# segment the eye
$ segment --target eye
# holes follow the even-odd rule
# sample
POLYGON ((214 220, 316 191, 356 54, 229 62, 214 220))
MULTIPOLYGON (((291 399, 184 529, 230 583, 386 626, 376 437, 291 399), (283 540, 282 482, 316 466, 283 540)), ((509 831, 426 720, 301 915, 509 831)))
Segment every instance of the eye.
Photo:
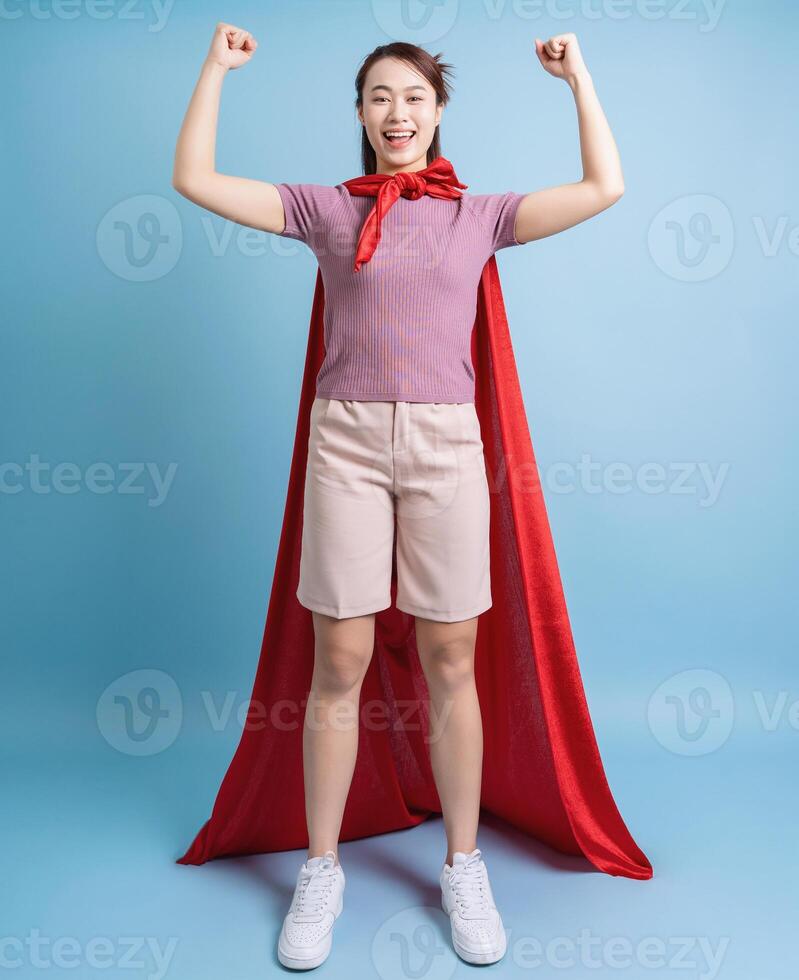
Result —
MULTIPOLYGON (((373 102, 379 102, 388 98, 384 96, 379 96, 374 98, 373 102)), ((413 96, 409 98, 409 101, 414 100, 414 99, 418 101, 423 101, 423 97, 417 96, 413 96)))

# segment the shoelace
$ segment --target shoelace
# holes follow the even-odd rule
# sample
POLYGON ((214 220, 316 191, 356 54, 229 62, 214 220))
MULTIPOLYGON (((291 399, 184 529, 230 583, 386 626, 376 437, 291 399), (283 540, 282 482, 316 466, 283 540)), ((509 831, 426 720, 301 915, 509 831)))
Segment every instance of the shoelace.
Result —
POLYGON ((318 921, 322 916, 324 907, 332 886, 332 881, 337 872, 336 865, 323 862, 309 870, 303 870, 295 898, 293 917, 299 921, 318 921))
POLYGON ((461 914, 464 918, 484 918, 488 915, 490 908, 484 876, 484 867, 480 850, 476 849, 467 858, 464 864, 455 866, 450 873, 450 881, 455 892, 457 905, 461 914))

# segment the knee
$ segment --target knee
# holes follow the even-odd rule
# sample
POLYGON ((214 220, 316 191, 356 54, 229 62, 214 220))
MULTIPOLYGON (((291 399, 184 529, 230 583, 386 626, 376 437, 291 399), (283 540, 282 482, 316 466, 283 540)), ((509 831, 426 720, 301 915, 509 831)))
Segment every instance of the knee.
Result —
POLYGON ((457 640, 439 642, 427 649, 421 659, 428 685, 438 690, 451 691, 473 682, 474 674, 473 647, 469 642, 457 640))
POLYGON ((316 651, 314 667, 314 687, 330 694, 342 696, 351 692, 360 685, 369 663, 370 655, 365 651, 349 645, 329 644, 322 649, 316 651))

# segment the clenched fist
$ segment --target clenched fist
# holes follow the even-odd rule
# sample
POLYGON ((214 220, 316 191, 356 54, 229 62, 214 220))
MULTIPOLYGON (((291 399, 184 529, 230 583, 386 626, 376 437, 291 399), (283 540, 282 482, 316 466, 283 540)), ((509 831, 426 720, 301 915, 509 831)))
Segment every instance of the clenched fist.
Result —
POLYGON ((247 63, 254 53, 257 46, 257 42, 249 31, 221 22, 217 24, 207 57, 207 61, 218 64, 226 69, 236 69, 247 63))
POLYGON ((576 37, 575 33, 565 33, 550 37, 545 43, 536 37, 535 42, 536 53, 542 66, 553 76, 564 80, 588 72, 586 67, 576 37))

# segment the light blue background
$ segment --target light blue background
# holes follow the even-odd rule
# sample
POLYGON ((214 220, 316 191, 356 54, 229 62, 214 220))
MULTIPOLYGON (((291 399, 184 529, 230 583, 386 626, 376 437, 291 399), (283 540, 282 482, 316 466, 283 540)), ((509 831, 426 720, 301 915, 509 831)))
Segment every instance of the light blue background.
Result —
MULTIPOLYGON (((616 207, 560 235, 498 253, 514 347, 589 702, 612 789, 630 830, 655 865, 655 879, 642 883, 595 873, 486 817, 479 836, 511 944, 497 971, 522 976, 615 976, 781 980, 795 975, 797 748, 795 431, 797 225, 795 116, 797 12, 791 3, 728 3, 716 9, 666 2, 661 20, 644 3, 433 5, 428 33, 398 19, 399 4, 375 2, 177 3, 159 16, 144 2, 60 8, 8 1, 2 20, 3 144, 2 519, 2 696, 4 886, 0 931, 11 976, 39 976, 26 942, 37 929, 50 942, 72 936, 82 950, 48 975, 158 976, 145 949, 134 950, 135 975, 122 968, 123 936, 174 947, 166 977, 240 980, 279 972, 273 948, 303 854, 295 852, 181 867, 175 864, 206 817, 241 732, 234 720, 215 728, 202 692, 238 708, 249 696, 260 647, 283 509, 316 265, 305 246, 228 223, 181 198, 170 186, 175 140, 214 26, 220 18, 251 30, 260 42, 254 61, 225 80, 216 150, 219 171, 274 181, 335 183, 359 173, 359 133, 353 102, 356 67, 375 44, 412 40, 456 65, 455 94, 442 123, 442 149, 472 193, 533 190, 581 178, 572 93, 539 67, 532 39, 575 31, 622 155, 627 191, 616 207), (108 686, 142 668, 173 677, 184 714, 156 755, 112 744, 108 686), (576 467, 585 454, 606 477, 612 464, 665 466, 660 493, 599 491, 557 492, 557 466, 576 467), (563 945, 532 966, 519 941, 578 940, 581 933, 632 943, 632 954, 599 955, 599 971, 563 945), (110 937, 112 970, 92 968, 85 950, 96 937, 110 937), (131 463, 173 476, 163 500, 146 472, 122 484, 131 463), (151 229, 135 222, 154 208, 164 240, 144 264, 151 229), (110 464, 109 493, 88 487, 89 466, 110 464), (664 946, 650 967, 634 947, 647 936, 664 946), (57 464, 72 464, 74 493, 52 480, 57 464), (49 466, 41 493, 26 467, 37 459, 49 466), (722 949, 720 967, 706 964, 705 945, 722 949), (700 468, 721 480, 720 492, 707 489, 700 468)), ((387 938, 429 907, 439 948, 419 977, 467 976, 451 949, 436 885, 446 843, 437 819, 411 831, 342 844, 347 901, 323 975, 400 976, 397 944, 387 938)))

